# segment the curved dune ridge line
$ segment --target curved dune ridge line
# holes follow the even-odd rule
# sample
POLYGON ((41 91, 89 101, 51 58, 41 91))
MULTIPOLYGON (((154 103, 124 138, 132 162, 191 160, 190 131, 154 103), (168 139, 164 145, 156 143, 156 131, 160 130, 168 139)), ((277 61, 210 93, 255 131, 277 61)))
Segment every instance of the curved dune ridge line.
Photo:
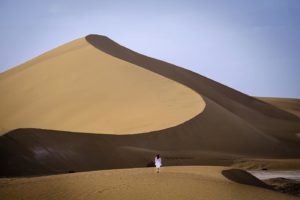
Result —
POLYGON ((271 190, 254 186, 259 184, 259 180, 253 181, 253 178, 245 173, 232 173, 229 171, 228 177, 234 177, 230 180, 224 177, 221 173, 227 168, 221 167, 214 167, 210 166, 194 167, 184 166, 186 167, 163 167, 160 174, 155 173, 155 168, 143 168, 116 170, 95 171, 71 174, 29 178, 7 179, 0 179, 0 193, 3 200, 14 199, 49 199, 66 200, 70 199, 74 200, 79 199, 83 199, 87 200, 92 199, 122 199, 127 200, 138 199, 150 199, 154 200, 169 199, 173 200, 182 199, 207 199, 230 200, 272 200, 276 199, 285 200, 299 199, 298 198, 271 190), (249 183, 253 185, 239 184, 240 180, 245 183, 249 183))
POLYGON ((1 96, 0 111, 0 130, 10 130, 18 128, 36 128, 80 132, 116 134, 129 134, 155 131, 179 125, 201 113, 205 107, 205 103, 200 95, 184 85, 160 75, 102 52, 91 45, 83 37, 59 47, 28 62, 1 74, 0 75, 0 92, 1 96))

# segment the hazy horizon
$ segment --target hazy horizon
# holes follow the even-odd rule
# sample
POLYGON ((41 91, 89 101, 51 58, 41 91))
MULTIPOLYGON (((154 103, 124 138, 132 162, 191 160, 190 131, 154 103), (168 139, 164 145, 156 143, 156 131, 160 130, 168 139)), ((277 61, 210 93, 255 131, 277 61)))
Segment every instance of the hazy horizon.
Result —
POLYGON ((0 25, 1 29, 0 46, 1 59, 0 64, 0 72, 8 70, 58 46, 89 34, 105 35, 124 46, 138 52, 188 69, 247 94, 254 96, 287 97, 300 98, 300 69, 299 65, 300 39, 300 1, 294 0, 255 0, 251 1, 241 0, 229 0, 225 2, 216 0, 184 1, 180 2, 166 1, 95 1, 77 1, 63 0, 43 1, 31 0, 27 1, 4 0, 0 1, 0 25))

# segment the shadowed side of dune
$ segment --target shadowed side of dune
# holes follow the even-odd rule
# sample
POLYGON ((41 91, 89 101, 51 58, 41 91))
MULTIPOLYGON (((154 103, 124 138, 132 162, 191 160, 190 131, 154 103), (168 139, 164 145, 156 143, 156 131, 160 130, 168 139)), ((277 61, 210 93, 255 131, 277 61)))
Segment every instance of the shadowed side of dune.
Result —
POLYGON ((283 144, 277 147, 266 143, 267 142, 259 143, 255 140, 240 144, 240 141, 248 138, 240 138, 229 142, 222 139, 218 139, 224 143, 220 143, 212 137, 206 140, 202 138, 202 134, 192 135, 188 132, 178 132, 175 128, 162 132, 158 132, 136 135, 105 135, 56 131, 37 129, 18 129, 11 132, 0 137, 0 156, 1 160, 0 171, 0 177, 6 177, 27 176, 38 175, 55 174, 93 170, 141 167, 147 167, 152 161, 155 154, 160 153, 163 158, 163 166, 186 165, 231 165, 234 160, 243 157, 274 157, 278 158, 295 157, 299 155, 297 149, 286 149, 283 144), (263 151, 256 151, 260 149, 263 151))
POLYGON ((130 135, 125 136, 89 134, 83 133, 75 133, 37 129, 18 129, 0 137, 0 156, 1 160, 0 171, 0 177, 9 177, 38 175, 57 174, 63 173, 107 169, 143 167, 148 167, 156 153, 160 153, 163 157, 163 165, 192 165, 199 164, 222 165, 229 165, 236 156, 230 154, 210 153, 203 152, 199 149, 195 151, 195 144, 193 144, 193 139, 187 139, 182 143, 183 137, 157 134, 130 135))

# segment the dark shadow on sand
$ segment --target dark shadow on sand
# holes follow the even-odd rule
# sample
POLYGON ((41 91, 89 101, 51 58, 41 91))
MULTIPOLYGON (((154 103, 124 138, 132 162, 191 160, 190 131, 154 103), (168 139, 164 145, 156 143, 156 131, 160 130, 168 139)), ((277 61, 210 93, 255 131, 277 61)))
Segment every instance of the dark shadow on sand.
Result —
POLYGON ((267 189, 273 190, 273 188, 257 178, 251 174, 243 170, 239 169, 227 169, 229 170, 224 170, 222 171, 222 175, 226 177, 228 179, 234 182, 242 184, 249 185, 253 186, 260 187, 267 189))

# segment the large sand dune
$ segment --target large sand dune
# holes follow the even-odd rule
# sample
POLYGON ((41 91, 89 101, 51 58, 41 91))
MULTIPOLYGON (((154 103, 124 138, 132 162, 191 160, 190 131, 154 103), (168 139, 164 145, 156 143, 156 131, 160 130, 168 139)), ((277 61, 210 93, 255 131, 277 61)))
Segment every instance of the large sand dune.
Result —
POLYGON ((157 152, 163 155, 165 165, 229 165, 240 159, 283 159, 288 158, 299 159, 300 155, 300 121, 298 117, 275 106, 232 89, 200 75, 174 65, 142 55, 123 47, 106 37, 94 35, 93 34, 60 47, 33 60, 0 75, 0 90, 3 100, 0 107, 1 125, 2 129, 14 129, 0 137, 0 176, 19 176, 53 174, 101 169, 108 169, 152 166, 153 157, 157 152), (38 128, 55 129, 46 130, 38 128))
POLYGON ((244 200, 273 200, 277 199, 284 200, 293 200, 298 198, 267 189, 256 187, 264 184, 257 180, 246 173, 237 173, 233 170, 229 170, 226 174, 230 179, 225 178, 222 174, 227 169, 222 167, 168 167, 162 169, 161 173, 157 174, 154 169, 143 169, 111 170, 88 172, 73 174, 50 176, 31 178, 22 178, 9 180, 5 179, 0 180, 0 191, 1 199, 5 200, 16 199, 50 199, 63 200, 70 199, 74 200, 79 199, 91 200, 98 199, 110 199, 108 200, 119 199, 129 200, 138 199, 169 199, 173 200, 182 199, 193 199, 244 200), (237 183, 242 181, 244 184, 237 183))
POLYGON ((203 111, 205 104, 201 96, 189 88, 174 81, 128 62, 116 58, 98 50, 82 38, 57 48, 41 56, 0 75, 0 92, 1 96, 0 111, 0 129, 11 130, 18 128, 38 128, 78 132, 124 134, 128 134, 155 131, 175 126, 189 120, 203 111))

